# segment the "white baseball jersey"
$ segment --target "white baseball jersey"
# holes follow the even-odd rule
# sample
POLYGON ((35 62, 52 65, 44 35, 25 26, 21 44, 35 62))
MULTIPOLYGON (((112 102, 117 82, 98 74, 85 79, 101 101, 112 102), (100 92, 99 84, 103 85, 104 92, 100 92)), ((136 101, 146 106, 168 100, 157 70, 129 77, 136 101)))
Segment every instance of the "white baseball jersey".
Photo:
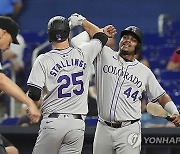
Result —
MULTIPOLYGON (((114 51, 110 48, 104 45, 102 52, 99 53, 94 63, 95 65, 95 69, 97 89, 98 116, 106 121, 122 121, 140 119, 141 115, 141 104, 142 92, 146 92, 148 97, 151 102, 155 102, 159 97, 165 94, 165 92, 156 79, 154 75, 150 69, 135 59, 133 62, 126 62, 123 58, 119 57, 118 53, 114 51)), ((88 35, 83 32, 77 36, 72 39, 73 46, 78 46, 88 41, 88 35)))
POLYGON ((58 113, 84 114, 87 114, 88 110, 87 103, 87 98, 89 82, 90 74, 90 66, 92 65, 93 61, 102 48, 102 43, 98 39, 94 39, 80 47, 82 49, 68 47, 70 48, 62 50, 55 50, 57 49, 52 50, 47 53, 40 55, 36 60, 31 71, 27 84, 27 85, 36 87, 42 90, 43 103, 41 107, 43 114, 58 113))
POLYGON ((152 102, 156 101, 159 97, 165 94, 165 92, 156 79, 154 75, 150 69, 135 59, 133 62, 126 62, 123 58, 119 57, 119 53, 115 52, 110 48, 105 46, 102 51, 97 57, 95 62, 95 66, 97 79, 97 96, 98 96, 97 100, 98 104, 99 116, 103 119, 107 121, 122 121, 140 119, 141 115, 141 104, 142 92, 146 92, 149 99, 152 102))

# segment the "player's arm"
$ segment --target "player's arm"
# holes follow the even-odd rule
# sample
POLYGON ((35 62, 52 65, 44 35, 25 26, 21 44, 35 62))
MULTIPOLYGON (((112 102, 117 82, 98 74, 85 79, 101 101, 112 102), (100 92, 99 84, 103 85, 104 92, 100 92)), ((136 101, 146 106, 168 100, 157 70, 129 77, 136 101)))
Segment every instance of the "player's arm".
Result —
POLYGON ((40 118, 41 115, 39 110, 37 108, 33 101, 25 94, 19 86, 18 86, 3 73, 0 73, 0 90, 4 91, 6 93, 17 100, 19 100, 19 101, 24 103, 27 104, 29 111, 29 116, 33 123, 34 122, 38 122, 40 118))
MULTIPOLYGON (((109 26, 109 32, 111 33, 106 33, 106 35, 103 31, 103 29, 101 29, 97 26, 89 21, 81 15, 80 15, 76 13, 74 14, 72 14, 69 18, 70 26, 72 27, 80 25, 81 26, 85 29, 87 33, 83 32, 81 35, 81 36, 76 37, 76 40, 80 39, 80 41, 88 41, 90 40, 89 37, 99 39, 102 43, 103 47, 105 45, 108 39, 108 37, 112 37, 116 31, 116 30, 113 25, 109 26)), ((72 42, 73 45, 74 38, 71 42, 72 42)))
POLYGON ((84 17, 83 16, 76 13, 74 14, 72 14, 69 18, 70 27, 81 26, 83 27, 90 36, 90 37, 99 39, 102 43, 103 47, 105 45, 108 39, 107 35, 104 33, 103 32, 101 29, 94 24, 89 21, 84 17))
MULTIPOLYGON (((82 24, 83 28, 87 31, 85 31, 77 35, 71 39, 71 43, 73 47, 78 47, 83 44, 90 41, 91 38, 96 38, 100 40, 102 43, 104 47, 106 41, 107 44, 107 37, 103 34, 105 33, 108 37, 108 39, 114 37, 116 34, 117 33, 115 27, 112 25, 105 26, 105 27, 101 29, 87 20, 84 19, 82 22, 82 24)), ((70 21, 71 24, 71 28, 72 27, 72 23, 74 23, 74 20, 73 15, 68 19, 70 20, 70 18, 73 22, 70 21)), ((74 24, 73 26, 76 25, 78 24, 74 24)))
POLYGON ((180 118, 179 113, 177 109, 177 108, 174 103, 170 97, 161 86, 157 80, 155 76, 150 69, 147 68, 147 73, 149 69, 149 74, 147 82, 146 89, 147 95, 149 99, 152 102, 156 102, 157 100, 159 104, 168 112, 173 116, 174 121, 171 121, 177 126, 179 126, 180 124, 180 118))
POLYGON ((168 94, 167 93, 165 94, 159 98, 158 97, 158 102, 166 111, 172 115, 171 118, 174 120, 172 121, 176 126, 180 126, 180 116, 176 106, 168 94))
POLYGON ((28 86, 29 87, 28 96, 33 100, 37 107, 41 107, 40 106, 42 102, 41 98, 40 100, 41 96, 41 89, 37 88, 38 87, 28 86))
POLYGON ((28 93, 28 95, 34 102, 38 107, 40 106, 42 101, 41 99, 42 87, 44 87, 45 80, 44 69, 45 69, 42 64, 41 60, 44 56, 42 53, 41 55, 37 57, 34 63, 32 68, 27 82, 28 90, 27 95, 28 93), (37 74, 38 71, 38 76, 37 74))
POLYGON ((105 34, 108 38, 111 38, 115 36, 117 32, 116 33, 116 28, 112 25, 108 25, 101 29, 92 23, 87 20, 83 20, 82 25, 82 26, 90 36, 91 38, 95 37, 95 34, 99 33, 101 33, 105 34))

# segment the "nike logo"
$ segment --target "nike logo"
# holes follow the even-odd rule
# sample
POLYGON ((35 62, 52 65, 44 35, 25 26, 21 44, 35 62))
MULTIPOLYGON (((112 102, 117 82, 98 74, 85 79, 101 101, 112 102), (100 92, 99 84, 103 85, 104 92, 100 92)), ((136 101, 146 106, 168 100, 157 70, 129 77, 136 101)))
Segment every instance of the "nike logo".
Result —
POLYGON ((117 57, 113 56, 114 59, 117 60, 118 60, 117 57))
POLYGON ((54 121, 46 121, 47 124, 52 122, 54 121))

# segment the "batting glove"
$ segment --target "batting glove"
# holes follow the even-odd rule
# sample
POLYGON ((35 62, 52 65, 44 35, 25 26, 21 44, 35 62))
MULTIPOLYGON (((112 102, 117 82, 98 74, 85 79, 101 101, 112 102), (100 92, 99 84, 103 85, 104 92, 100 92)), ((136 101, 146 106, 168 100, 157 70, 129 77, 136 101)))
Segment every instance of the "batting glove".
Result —
POLYGON ((86 18, 79 14, 75 13, 71 15, 68 19, 69 20, 69 24, 70 28, 72 28, 76 26, 82 26, 83 19, 84 21, 86 18))

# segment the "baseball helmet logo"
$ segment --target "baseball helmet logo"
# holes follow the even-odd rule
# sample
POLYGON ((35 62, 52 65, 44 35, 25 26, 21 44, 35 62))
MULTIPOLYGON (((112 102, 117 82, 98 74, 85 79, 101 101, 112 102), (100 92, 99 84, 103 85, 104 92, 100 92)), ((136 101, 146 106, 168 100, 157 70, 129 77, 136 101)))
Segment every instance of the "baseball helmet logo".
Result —
POLYGON ((134 32, 135 33, 137 29, 135 26, 130 27, 132 28, 132 32, 134 32))

